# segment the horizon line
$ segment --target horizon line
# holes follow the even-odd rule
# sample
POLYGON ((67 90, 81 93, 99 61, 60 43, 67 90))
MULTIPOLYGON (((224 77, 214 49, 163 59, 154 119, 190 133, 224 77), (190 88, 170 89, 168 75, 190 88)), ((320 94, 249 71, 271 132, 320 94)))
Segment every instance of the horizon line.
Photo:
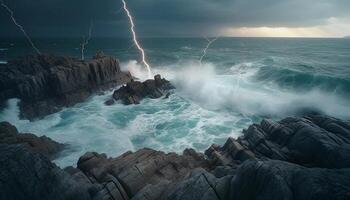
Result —
MULTIPOLYGON (((222 38, 271 38, 284 39, 282 38, 291 39, 345 39, 350 38, 350 36, 336 37, 337 36, 331 37, 332 36, 326 37, 322 37, 318 36, 312 37, 287 36, 286 37, 282 36, 274 37, 276 36, 208 36, 209 38, 213 38, 217 37, 222 38)), ((191 38, 196 39, 200 38, 204 38, 201 36, 142 36, 138 38, 152 39, 163 38, 175 39, 179 39, 184 38, 182 39, 191 38)), ((31 38, 36 39, 75 39, 82 38, 79 36, 34 36, 31 38)), ((132 39, 131 37, 125 36, 94 36, 96 37, 91 37, 94 38, 101 39, 103 38, 124 39, 132 39)), ((20 36, 0 36, 0 39, 20 39, 24 38, 20 36)))

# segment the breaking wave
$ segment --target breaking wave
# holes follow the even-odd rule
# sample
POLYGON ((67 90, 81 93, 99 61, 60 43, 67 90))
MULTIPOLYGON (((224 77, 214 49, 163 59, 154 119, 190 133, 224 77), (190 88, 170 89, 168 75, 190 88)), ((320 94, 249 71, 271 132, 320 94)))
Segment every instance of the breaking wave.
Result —
MULTIPOLYGON (((339 56, 342 52, 340 47, 335 51, 327 50, 327 55, 319 54, 309 54, 318 51, 310 47, 308 52, 290 49, 293 43, 286 48, 280 44, 274 45, 268 41, 265 46, 260 47, 261 43, 254 40, 243 41, 242 45, 231 44, 229 40, 222 39, 209 51, 204 63, 200 65, 198 61, 201 53, 202 43, 196 45, 188 40, 166 43, 162 41, 152 49, 148 53, 154 74, 160 74, 171 81, 177 88, 168 99, 144 99, 140 105, 125 106, 120 104, 109 106, 103 104, 113 94, 110 90, 103 95, 93 96, 84 102, 33 122, 19 119, 18 100, 12 99, 8 101, 8 106, 0 112, 0 121, 4 120, 13 123, 21 132, 31 132, 40 135, 46 135, 62 143, 70 145, 55 162, 62 167, 75 164, 80 156, 87 151, 94 151, 106 154, 110 156, 117 156, 129 150, 135 150, 146 147, 169 152, 180 152, 186 148, 192 148, 202 151, 213 143, 222 144, 226 141, 227 137, 237 137, 241 135, 241 130, 266 117, 277 119, 289 116, 302 115, 309 113, 321 113, 348 120, 350 116, 350 83, 348 63, 348 57, 339 56), (330 59, 326 56, 335 52, 330 59), (308 53, 307 57, 303 57, 304 53, 308 53)), ((129 70, 134 77, 144 81, 147 77, 145 68, 131 59, 138 55, 117 52, 117 56, 123 60, 122 65, 123 70, 129 70)), ((342 54, 348 55, 346 51, 342 54)))

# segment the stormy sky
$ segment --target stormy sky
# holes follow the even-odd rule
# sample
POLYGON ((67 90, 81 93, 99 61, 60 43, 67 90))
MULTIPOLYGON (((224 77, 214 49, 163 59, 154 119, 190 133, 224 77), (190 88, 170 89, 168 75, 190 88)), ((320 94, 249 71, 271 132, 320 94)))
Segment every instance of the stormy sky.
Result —
MULTIPOLYGON (((344 0, 127 0, 128 6, 135 19, 137 33, 142 37, 173 37, 232 36, 303 37, 342 37, 350 34, 350 0, 344 0)), ((90 21, 94 20, 94 36, 105 37, 129 37, 128 21, 121 7, 121 0, 3 0, 8 6, 14 10, 17 21, 24 26, 30 35, 36 37, 64 37, 68 36, 79 37, 87 33, 90 21)), ((22 35, 13 24, 6 11, 0 6, 0 37, 13 36, 18 36, 22 35)))

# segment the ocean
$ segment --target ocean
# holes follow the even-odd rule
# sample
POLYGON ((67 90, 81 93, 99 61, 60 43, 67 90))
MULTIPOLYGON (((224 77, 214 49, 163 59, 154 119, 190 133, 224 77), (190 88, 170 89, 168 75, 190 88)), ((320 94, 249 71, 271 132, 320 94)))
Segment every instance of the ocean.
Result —
MULTIPOLYGON (((211 45, 201 64, 199 60, 207 43, 205 38, 144 38, 139 41, 146 51, 147 59, 151 66, 154 74, 158 73, 172 82, 177 88, 168 99, 145 99, 138 105, 125 106, 120 104, 109 106, 104 105, 104 101, 111 97, 113 90, 107 91, 102 95, 93 96, 84 102, 36 121, 20 120, 18 114, 17 99, 10 99, 6 108, 0 112, 0 121, 8 121, 16 125, 21 132, 31 132, 40 135, 46 135, 57 141, 70 145, 55 161, 61 167, 75 165, 79 157, 88 151, 94 151, 116 157, 129 150, 133 151, 145 147, 163 151, 180 153, 186 148, 193 148, 201 152, 214 143, 222 145, 228 137, 239 137, 244 129, 253 123, 259 123, 261 119, 266 118, 277 120, 290 116, 299 116, 311 113, 321 113, 350 121, 350 39, 307 39, 285 38, 220 38, 211 45)), ((96 51, 100 51, 118 58, 123 69, 130 70, 132 74, 142 80, 146 79, 146 70, 137 61, 140 57, 130 39, 100 38, 93 38, 87 48, 85 57, 92 57, 96 51)), ((34 39, 41 52, 80 57, 79 43, 81 39, 34 39)), ((22 39, 0 39, 0 63, 5 63, 9 60, 33 52, 22 39)))

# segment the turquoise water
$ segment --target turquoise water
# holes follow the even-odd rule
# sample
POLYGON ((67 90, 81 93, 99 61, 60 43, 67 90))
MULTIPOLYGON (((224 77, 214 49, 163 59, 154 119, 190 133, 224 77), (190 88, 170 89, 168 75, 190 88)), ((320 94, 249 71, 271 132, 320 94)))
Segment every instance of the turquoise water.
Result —
MULTIPOLYGON (((23 132, 31 132, 51 137, 57 141, 69 144, 69 147, 55 162, 62 167, 75 164, 80 156, 87 151, 103 152, 110 156, 117 156, 128 150, 135 150, 146 147, 169 152, 182 152, 186 147, 202 151, 213 143, 223 144, 228 137, 239 137, 243 129, 265 117, 280 119, 287 116, 301 115, 307 112, 318 112, 348 120, 350 119, 350 40, 340 39, 293 39, 221 38, 214 43, 208 51, 202 66, 198 61, 206 44, 206 40, 201 38, 171 39, 161 39, 145 39, 141 41, 144 46, 154 73, 158 73, 170 80, 177 88, 169 99, 146 99, 139 105, 126 106, 119 104, 107 107, 103 104, 111 95, 113 91, 108 91, 103 95, 91 97, 85 102, 33 122, 18 119, 17 99, 13 99, 8 102, 8 107, 0 113, 0 119, 12 122, 23 132)), ((135 61, 139 56, 128 39, 94 39, 88 49, 88 57, 99 49, 120 59, 122 68, 131 72, 142 80, 146 78, 144 68, 135 61)), ((69 39, 47 39, 37 41, 40 51, 79 56, 79 40, 69 39)), ((21 40, 0 40, 0 58, 2 62, 30 51, 21 40)))

